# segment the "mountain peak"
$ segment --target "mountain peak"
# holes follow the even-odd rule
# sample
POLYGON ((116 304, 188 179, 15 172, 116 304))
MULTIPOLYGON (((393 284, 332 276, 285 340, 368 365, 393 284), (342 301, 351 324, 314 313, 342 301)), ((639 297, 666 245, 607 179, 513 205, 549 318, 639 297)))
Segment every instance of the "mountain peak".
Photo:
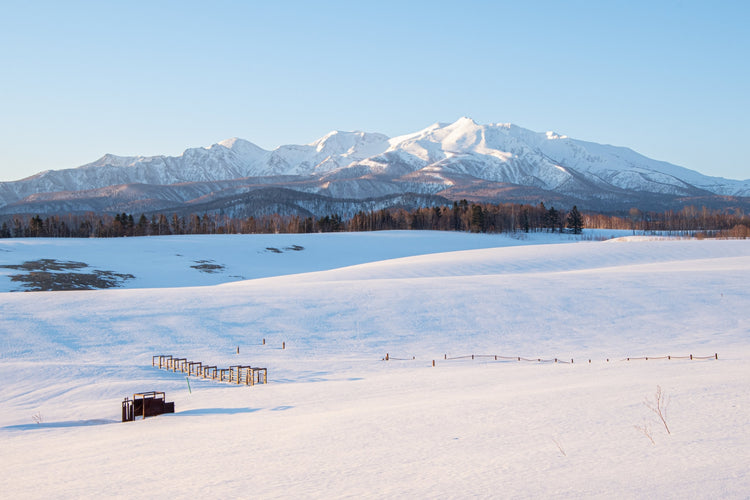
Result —
POLYGON ((348 135, 357 134, 361 134, 361 132, 346 132, 337 130, 333 130, 316 140, 308 144, 310 146, 315 147, 318 152, 322 151, 325 147, 327 145, 332 143, 339 142, 343 139, 348 135))
POLYGON ((244 139, 236 137, 231 137, 233 138, 226 139, 219 142, 218 145, 233 150, 237 150, 241 151, 251 149, 249 150, 265 151, 253 143, 244 139))
POLYGON ((245 140, 235 137, 231 137, 233 138, 226 139, 219 142, 218 145, 223 146, 230 149, 236 144, 241 142, 245 140))
POLYGON ((268 154, 268 152, 251 142, 237 137, 233 137, 219 142, 219 143, 205 149, 210 151, 218 146, 228 149, 238 157, 240 161, 247 165, 252 164, 258 161, 263 157, 268 154))
POLYGON ((93 168, 105 166, 114 167, 125 167, 130 165, 134 162, 145 159, 147 157, 137 156, 120 156, 107 153, 97 160, 88 164, 82 166, 81 168, 85 168, 88 167, 93 168))
POLYGON ((568 138, 568 136, 559 134, 555 132, 551 131, 547 131, 546 134, 547 139, 551 140, 566 139, 568 138))
POLYGON ((368 157, 379 153, 387 147, 388 137, 382 134, 359 131, 351 131, 349 132, 334 130, 308 145, 314 148, 318 153, 339 154, 356 154, 359 152, 366 152, 368 157))
POLYGON ((479 125, 471 118, 466 116, 462 116, 451 125, 458 126, 475 126, 479 125))

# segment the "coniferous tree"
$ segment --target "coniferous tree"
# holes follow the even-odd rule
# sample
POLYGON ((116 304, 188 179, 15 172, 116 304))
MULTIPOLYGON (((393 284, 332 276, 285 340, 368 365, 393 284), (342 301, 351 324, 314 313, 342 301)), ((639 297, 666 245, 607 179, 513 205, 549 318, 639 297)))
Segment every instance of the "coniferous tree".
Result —
POLYGON ((471 217, 470 228, 471 232, 483 232, 484 222, 484 215, 481 205, 471 205, 471 217))
POLYGON ((39 237, 44 236, 43 230, 44 228, 43 222, 40 216, 38 214, 32 218, 30 224, 30 232, 31 236, 35 237, 39 237))
POLYGON ((575 205, 574 205, 572 209, 568 214, 567 221, 567 227, 572 230, 574 234, 581 234, 583 227, 583 218, 575 205))
POLYGON ((545 215, 545 228, 549 228, 551 232, 554 232, 555 228, 560 226, 560 215, 558 211, 554 207, 550 207, 550 208, 545 215))
POLYGON ((135 235, 140 236, 147 235, 147 232, 149 225, 148 219, 146 218, 145 214, 141 214, 135 230, 135 235))

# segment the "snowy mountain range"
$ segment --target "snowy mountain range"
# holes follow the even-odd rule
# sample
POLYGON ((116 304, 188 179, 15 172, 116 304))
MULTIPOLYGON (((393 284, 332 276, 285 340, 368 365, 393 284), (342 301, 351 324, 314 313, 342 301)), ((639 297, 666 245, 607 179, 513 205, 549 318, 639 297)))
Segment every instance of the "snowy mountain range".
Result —
POLYGON ((307 145, 285 145, 269 151, 237 137, 210 146, 189 149, 179 156, 124 157, 108 154, 93 162, 77 168, 45 171, 18 181, 0 183, 0 213, 134 212, 220 210, 230 214, 248 214, 248 200, 253 199, 253 210, 320 215, 316 205, 330 207, 331 198, 340 202, 344 213, 370 206, 402 205, 408 193, 413 203, 433 203, 464 198, 473 201, 548 203, 602 210, 625 210, 632 206, 655 210, 692 205, 727 208, 750 206, 750 179, 742 181, 707 176, 688 169, 642 156, 631 149, 582 141, 551 132, 539 133, 507 123, 480 125, 465 116, 451 124, 437 123, 417 132, 392 138, 376 133, 334 131, 307 145), (312 197, 321 200, 303 207, 298 201, 312 197), (283 193, 284 204, 279 205, 278 194, 283 193))

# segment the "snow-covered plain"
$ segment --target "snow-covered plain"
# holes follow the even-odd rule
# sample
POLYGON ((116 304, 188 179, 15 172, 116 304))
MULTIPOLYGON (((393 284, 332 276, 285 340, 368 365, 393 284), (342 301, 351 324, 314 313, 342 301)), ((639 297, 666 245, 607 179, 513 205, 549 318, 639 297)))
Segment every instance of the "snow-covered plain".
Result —
POLYGON ((599 242, 590 232, 583 242, 568 236, 534 235, 526 238, 448 233, 385 232, 359 234, 171 237, 100 240, 0 240, 0 266, 42 258, 83 261, 95 268, 133 274, 125 289, 19 293, 3 268, 0 308, 0 489, 6 498, 156 497, 419 497, 536 497, 747 498, 750 493, 750 288, 750 242, 622 238, 599 242), (226 367, 240 363, 268 367, 270 384, 251 387, 225 385, 190 377, 191 393, 184 375, 150 367, 154 354, 173 354, 226 367), (165 390, 177 413, 130 423, 119 423, 121 398, 147 390, 165 390), (670 397, 666 415, 671 435, 643 403, 654 398, 657 385, 670 397), (469 354, 575 359, 574 363, 531 363, 487 358, 443 360, 469 354), (719 360, 622 360, 630 357, 716 353, 719 360), (190 267, 200 260, 225 266, 211 275, 190 267))

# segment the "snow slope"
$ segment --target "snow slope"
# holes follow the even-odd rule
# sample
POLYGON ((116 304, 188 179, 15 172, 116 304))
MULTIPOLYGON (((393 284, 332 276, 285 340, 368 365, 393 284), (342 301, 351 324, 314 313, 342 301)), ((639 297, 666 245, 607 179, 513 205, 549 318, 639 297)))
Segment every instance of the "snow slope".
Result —
MULTIPOLYGON (((4 468, 0 488, 9 497, 48 498, 176 496, 335 497, 528 497, 745 498, 750 490, 750 442, 748 370, 750 247, 746 241, 659 240, 640 238, 517 245, 511 238, 480 246, 468 235, 425 233, 433 248, 455 246, 465 237, 464 249, 384 260, 362 259, 360 264, 334 269, 319 264, 354 254, 374 255, 380 246, 386 259, 395 256, 393 239, 415 249, 419 233, 377 233, 365 235, 323 235, 304 251, 273 254, 287 261, 304 257, 312 273, 292 274, 303 267, 269 264, 268 277, 208 286, 67 292, 3 293, 0 303, 0 460, 4 468), (269 368, 269 385, 236 388, 191 378, 191 393, 184 376, 150 367, 152 354, 173 354, 226 366, 240 362, 269 368), (118 423, 121 398, 136 391, 165 390, 178 413, 126 424, 118 423), (574 364, 496 361, 492 358, 443 360, 468 353, 572 359, 574 364), (670 398, 667 417, 671 435, 642 402, 653 397, 658 384, 670 398), (719 360, 622 360, 628 356, 707 355, 718 352, 719 360), (645 426, 654 444, 635 426, 645 426), (402 360, 381 361, 385 353, 402 360)), ((107 248, 109 268, 122 273, 136 245, 170 255, 176 238, 117 239, 107 248)), ((228 242, 217 237, 179 240, 182 255, 217 254, 228 242)), ((286 236, 263 236, 260 245, 287 246, 286 236)), ((166 263, 145 258, 140 268, 156 272, 166 263)), ((18 256, 37 251, 11 241, 18 256)))
MULTIPOLYGON (((503 246, 531 245, 543 242, 554 243, 580 240, 577 236, 537 233, 508 235, 504 234, 469 234, 421 231, 385 231, 357 233, 254 235, 170 236, 149 238, 93 239, 39 238, 0 239, 0 292, 23 290, 22 284, 10 280, 20 271, 2 266, 16 266, 28 261, 48 259, 86 263, 88 272, 94 269, 130 274, 135 277, 121 283, 124 288, 157 288, 212 285, 241 280, 325 270, 382 260, 427 254, 503 246), (201 264, 220 266, 207 272, 201 270, 201 264)), ((603 238, 630 233, 626 231, 603 230, 589 232, 590 237, 603 238)))

